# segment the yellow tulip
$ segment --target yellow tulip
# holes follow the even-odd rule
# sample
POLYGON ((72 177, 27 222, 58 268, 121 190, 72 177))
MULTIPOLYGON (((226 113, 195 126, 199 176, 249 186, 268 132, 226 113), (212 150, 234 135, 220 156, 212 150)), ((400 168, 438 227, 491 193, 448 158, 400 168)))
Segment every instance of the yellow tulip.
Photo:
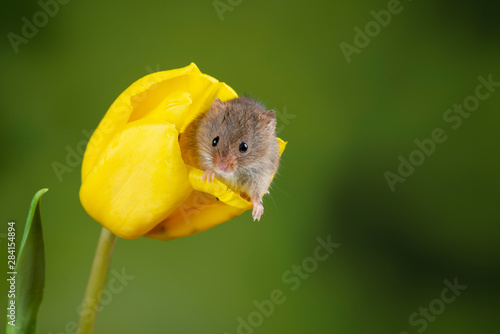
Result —
MULTIPOLYGON (((82 164, 82 185, 80 191, 81 203, 90 216, 119 237, 133 239, 143 236, 164 240, 191 235, 224 222, 252 208, 252 204, 218 180, 208 183, 200 181, 203 171, 185 164, 182 159, 178 139, 179 133, 183 132, 188 124, 201 113, 206 112, 217 97, 223 101, 237 97, 236 93, 227 85, 203 73, 193 64, 183 68, 154 73, 141 78, 125 90, 113 103, 89 141, 82 164)), ((287 144, 277 137, 282 152, 287 144)))

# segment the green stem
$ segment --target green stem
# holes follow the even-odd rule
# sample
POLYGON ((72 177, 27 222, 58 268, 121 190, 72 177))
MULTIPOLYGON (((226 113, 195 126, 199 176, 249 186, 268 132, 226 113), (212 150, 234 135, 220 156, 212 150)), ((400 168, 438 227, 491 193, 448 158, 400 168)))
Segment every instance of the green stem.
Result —
POLYGON ((80 334, 92 334, 99 304, 106 283, 109 266, 114 247, 117 237, 103 226, 97 247, 89 279, 86 290, 80 315, 79 325, 77 333, 80 334))

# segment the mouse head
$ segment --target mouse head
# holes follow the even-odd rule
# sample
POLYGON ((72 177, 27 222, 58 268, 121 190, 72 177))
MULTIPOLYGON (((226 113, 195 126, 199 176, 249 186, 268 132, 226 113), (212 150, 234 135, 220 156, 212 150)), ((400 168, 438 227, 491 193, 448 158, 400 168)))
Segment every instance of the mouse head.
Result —
POLYGON ((265 158, 271 145, 275 139, 276 118, 273 110, 268 110, 258 102, 249 97, 241 97, 224 102, 216 98, 209 110, 201 121, 198 133, 198 141, 200 148, 200 159, 203 166, 224 177, 230 177, 243 169, 249 169, 256 163, 265 158))

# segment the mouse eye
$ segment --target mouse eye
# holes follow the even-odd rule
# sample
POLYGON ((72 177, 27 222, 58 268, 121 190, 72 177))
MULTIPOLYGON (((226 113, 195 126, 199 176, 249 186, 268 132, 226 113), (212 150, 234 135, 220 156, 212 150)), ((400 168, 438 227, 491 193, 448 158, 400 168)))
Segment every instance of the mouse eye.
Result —
POLYGON ((217 146, 219 140, 219 136, 215 137, 212 141, 212 145, 213 147, 217 146))
POLYGON ((248 150, 248 146, 245 142, 241 142, 239 146, 239 151, 243 153, 244 153, 248 150))

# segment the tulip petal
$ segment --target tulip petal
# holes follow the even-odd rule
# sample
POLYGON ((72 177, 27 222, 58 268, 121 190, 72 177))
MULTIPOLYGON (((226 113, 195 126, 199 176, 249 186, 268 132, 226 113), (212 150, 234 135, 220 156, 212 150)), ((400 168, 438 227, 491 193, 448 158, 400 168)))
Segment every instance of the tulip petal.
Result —
MULTIPOLYGON (((168 240, 194 234, 208 229, 231 219, 241 214, 245 211, 251 209, 253 205, 216 178, 212 182, 201 181, 203 171, 187 165, 189 182, 194 190, 185 202, 176 210, 157 226, 146 235, 146 237, 162 240, 168 240)), ((283 152, 287 143, 277 137, 278 144, 280 148, 280 156, 283 152)))
POLYGON ((288 142, 286 142, 279 138, 277 138, 280 151, 279 154, 281 156, 286 147, 286 146, 288 142))
POLYGON ((186 201, 179 206, 179 208, 146 235, 146 237, 162 240, 170 240, 176 238, 187 236, 203 231, 229 220, 243 213, 248 208, 241 208, 232 206, 220 201, 214 196, 210 194, 198 191, 193 191, 186 201))
POLYGON ((82 165, 82 182, 84 182, 90 170, 96 163, 104 149, 120 129, 128 123, 141 119, 152 119, 164 121, 176 125, 178 131, 182 133, 187 125, 200 113, 208 110, 215 97, 225 100, 237 97, 236 93, 230 87, 207 75, 201 73, 194 63, 186 67, 178 69, 153 73, 138 80, 125 90, 113 103, 89 141, 82 165))
POLYGON ((174 125, 166 123, 159 123, 148 120, 140 120, 126 125, 112 138, 83 182, 80 192, 80 199, 87 212, 96 220, 119 237, 130 239, 134 239, 145 234, 174 211, 188 197, 192 190, 187 177, 187 170, 182 159, 178 142, 178 133, 174 125))

